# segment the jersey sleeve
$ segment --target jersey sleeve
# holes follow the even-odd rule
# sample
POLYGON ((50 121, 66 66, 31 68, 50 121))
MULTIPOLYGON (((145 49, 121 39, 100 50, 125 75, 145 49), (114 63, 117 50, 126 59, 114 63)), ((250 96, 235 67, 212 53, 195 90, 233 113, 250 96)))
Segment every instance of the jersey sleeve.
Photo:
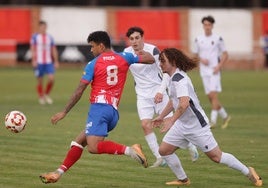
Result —
POLYGON ((123 52, 119 54, 127 61, 129 65, 140 62, 141 61, 141 57, 135 54, 134 54, 127 52, 123 52))
POLYGON ((226 51, 225 45, 224 41, 222 37, 219 37, 219 50, 221 53, 226 51))
POLYGON ((82 79, 81 77, 81 82, 88 84, 93 80, 94 70, 94 68, 96 60, 94 59, 88 63, 83 72, 82 79))
POLYGON ((166 90, 167 90, 170 78, 170 76, 166 73, 164 73, 162 79, 161 84, 158 90, 158 92, 163 94, 166 90))
POLYGON ((198 38, 195 38, 193 46, 192 52, 196 54, 199 52, 198 43, 198 38))
POLYGON ((189 92, 188 88, 187 79, 185 78, 181 79, 180 81, 176 82, 175 81, 176 94, 177 98, 179 98, 185 96, 189 96, 189 92))

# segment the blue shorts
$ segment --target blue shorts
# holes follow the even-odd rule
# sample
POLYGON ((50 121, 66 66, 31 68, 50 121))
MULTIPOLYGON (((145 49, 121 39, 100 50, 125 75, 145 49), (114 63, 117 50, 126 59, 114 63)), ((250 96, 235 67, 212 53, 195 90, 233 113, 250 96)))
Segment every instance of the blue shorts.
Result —
POLYGON ((88 137, 90 135, 107 137, 109 132, 115 128, 119 119, 119 115, 117 110, 110 105, 106 104, 96 103, 90 105, 90 109, 89 109, 85 132, 88 137))
POLYGON ((34 69, 34 73, 36 77, 43 77, 45 73, 46 74, 54 74, 55 72, 54 64, 50 63, 52 64, 38 64, 38 66, 34 69))

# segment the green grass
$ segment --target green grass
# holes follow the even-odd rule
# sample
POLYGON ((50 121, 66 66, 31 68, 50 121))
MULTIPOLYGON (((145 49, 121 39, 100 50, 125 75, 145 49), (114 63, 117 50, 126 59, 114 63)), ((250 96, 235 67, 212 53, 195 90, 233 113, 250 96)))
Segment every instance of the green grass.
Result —
MULTIPOLYGON (((55 86, 51 95, 55 103, 51 105, 42 106, 38 105, 35 89, 35 80, 31 68, 24 67, 20 68, 0 68, 0 116, 4 119, 5 114, 12 110, 22 110, 28 118, 28 125, 22 133, 14 134, 5 129, 3 121, 0 130, 0 187, 7 188, 21 187, 26 188, 39 188, 46 187, 61 188, 103 188, 110 187, 123 188, 127 187, 154 188, 166 187, 165 182, 175 179, 169 168, 144 169, 136 162, 125 156, 101 155, 94 155, 84 152, 81 158, 56 184, 46 185, 42 184, 37 176, 41 173, 55 170, 61 163, 64 158, 70 143, 84 126, 88 108, 88 90, 64 120, 60 121, 56 126, 51 125, 50 118, 53 114, 61 110, 78 84, 83 68, 75 68, 61 69, 57 72, 55 86)), ((214 134, 222 150, 233 154, 247 165, 255 167, 257 171, 262 177, 265 183, 268 178, 267 164, 268 150, 267 138, 268 134, 268 83, 268 72, 262 71, 257 72, 243 71, 224 71, 222 79, 224 92, 220 96, 221 101, 232 117, 230 125, 226 130, 214 129, 214 134)), ((191 162, 187 151, 180 150, 176 152, 180 157, 185 170, 192 182, 190 187, 195 188, 206 187, 223 188, 252 187, 251 183, 240 173, 225 166, 212 163, 203 153, 195 164, 191 162)), ((151 165, 155 159, 147 147, 140 125, 136 110, 136 98, 134 90, 132 77, 129 75, 120 106, 120 120, 115 130, 109 135, 109 139, 128 145, 135 143, 141 143, 151 165)), ((201 103, 208 115, 210 110, 208 100, 204 94, 202 85, 197 70, 190 73, 201 103)), ((157 133, 160 141, 163 135, 157 133)))

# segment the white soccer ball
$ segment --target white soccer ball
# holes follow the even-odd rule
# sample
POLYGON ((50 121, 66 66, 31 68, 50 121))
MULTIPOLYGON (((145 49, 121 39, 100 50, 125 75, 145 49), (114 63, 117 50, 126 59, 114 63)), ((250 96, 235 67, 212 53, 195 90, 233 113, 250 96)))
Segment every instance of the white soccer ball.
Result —
POLYGON ((8 113, 5 117, 5 125, 7 129, 14 133, 18 133, 24 130, 25 127, 27 122, 27 118, 26 117, 22 112, 18 111, 12 111, 8 113))

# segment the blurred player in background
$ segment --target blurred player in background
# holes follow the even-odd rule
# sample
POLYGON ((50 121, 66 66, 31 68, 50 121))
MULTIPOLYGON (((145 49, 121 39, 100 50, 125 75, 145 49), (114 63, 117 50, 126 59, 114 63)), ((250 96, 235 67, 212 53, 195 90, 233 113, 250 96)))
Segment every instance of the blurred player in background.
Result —
POLYGON ((260 40, 261 44, 262 49, 263 47, 264 56, 265 60, 264 58, 264 67, 267 68, 268 68, 268 29, 262 37, 261 38, 261 42, 260 40))
POLYGON ((218 93, 222 91, 221 82, 221 74, 220 72, 223 65, 228 59, 228 54, 225 48, 225 45, 222 37, 216 34, 212 33, 213 25, 216 22, 212 16, 209 16, 202 18, 202 22, 204 31, 204 34, 197 37, 195 40, 193 53, 200 58, 200 73, 203 83, 206 95, 207 95, 211 104, 211 108, 210 123, 212 129, 216 126, 218 115, 222 118, 224 122, 221 127, 223 129, 227 127, 229 122, 231 118, 227 113, 223 106, 221 104, 218 98, 218 93))
POLYGON ((171 78, 171 81, 169 87, 169 94, 171 99, 161 114, 153 120, 153 124, 155 127, 162 125, 160 131, 163 132, 167 132, 160 146, 159 151, 162 157, 167 161, 168 165, 177 178, 175 181, 168 182, 165 184, 175 186, 186 185, 190 185, 190 181, 183 169, 180 160, 175 153, 176 150, 180 148, 186 148, 190 141, 199 148, 214 162, 222 164, 239 171, 250 179, 255 186, 262 186, 262 179, 257 174, 254 168, 246 166, 237 159, 236 157, 229 153, 222 152, 217 143, 211 131, 208 118, 201 107, 190 78, 188 77, 187 72, 191 70, 197 66, 197 59, 190 59, 182 52, 174 48, 165 48, 160 54, 160 65, 164 73, 168 73, 171 78), (166 117, 172 110, 175 110, 172 117, 166 117))
POLYGON ((110 38, 106 32, 102 31, 97 31, 90 34, 87 39, 88 42, 91 47, 91 51, 96 58, 89 62, 85 68, 81 79, 77 88, 74 92, 64 109, 60 112, 52 116, 51 121, 54 124, 65 117, 67 114, 80 99, 87 86, 91 84, 90 107, 85 129, 76 137, 75 141, 71 141, 71 146, 61 166, 54 172, 40 175, 42 182, 47 183, 54 183, 58 181, 64 172, 66 172, 81 156, 84 147, 87 145, 88 152, 95 154, 127 155, 136 160, 146 168, 148 165, 147 160, 139 144, 135 144, 130 147, 125 145, 120 144, 113 141, 105 140, 108 135, 108 133, 114 129, 119 119, 118 107, 126 79, 128 70, 131 64, 140 62, 149 63, 153 63, 154 59, 150 53, 142 51, 139 52, 139 55, 134 55, 130 53, 116 53, 111 50, 111 43, 110 38))
MULTIPOLYGON (((130 27, 126 33, 126 35, 128 38, 131 46, 127 47, 124 51, 129 52, 133 54, 138 54, 139 51, 142 50, 146 51, 153 55, 155 59, 155 63, 150 65, 138 64, 131 64, 130 69, 135 81, 135 89, 137 96, 137 108, 139 117, 141 121, 141 126, 142 126, 146 141, 153 154, 156 158, 156 162, 150 167, 164 166, 166 163, 161 157, 158 151, 159 146, 156 135, 153 130, 151 123, 152 118, 156 114, 160 114, 166 105, 169 100, 166 90, 169 77, 167 74, 163 74, 159 66, 159 51, 157 47, 151 44, 145 43, 143 38, 144 32, 142 28, 138 27, 130 27)), ((198 152, 195 146, 190 143, 188 148, 191 155, 192 162, 198 160, 198 152)), ((171 113, 167 116, 172 116, 172 111, 171 113)))
POLYGON ((51 91, 54 84, 54 82, 55 76, 54 78, 55 68, 59 67, 58 57, 58 53, 53 37, 49 34, 46 33, 47 27, 47 23, 44 21, 40 21, 39 24, 39 32, 33 35, 30 42, 31 46, 32 58, 32 65, 34 69, 36 78, 37 78, 37 87, 36 87, 39 98, 39 103, 43 105, 46 103, 51 104, 53 103, 53 101, 49 95, 51 91), (43 86, 44 84, 44 79, 43 79, 46 74, 47 74, 48 79, 45 87, 43 86))

